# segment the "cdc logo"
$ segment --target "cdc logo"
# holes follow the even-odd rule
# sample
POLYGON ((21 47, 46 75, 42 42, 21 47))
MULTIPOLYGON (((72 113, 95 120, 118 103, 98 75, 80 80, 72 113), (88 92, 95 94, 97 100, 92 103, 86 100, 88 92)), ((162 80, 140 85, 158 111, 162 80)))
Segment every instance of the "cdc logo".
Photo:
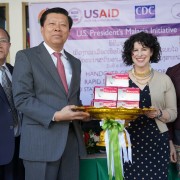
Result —
POLYGON ((174 18, 179 19, 180 19, 180 3, 175 3, 177 4, 174 4, 171 10, 171 12, 174 18))
POLYGON ((135 6, 135 18, 138 19, 144 19, 151 18, 155 18, 155 5, 148 5, 144 6, 135 6))

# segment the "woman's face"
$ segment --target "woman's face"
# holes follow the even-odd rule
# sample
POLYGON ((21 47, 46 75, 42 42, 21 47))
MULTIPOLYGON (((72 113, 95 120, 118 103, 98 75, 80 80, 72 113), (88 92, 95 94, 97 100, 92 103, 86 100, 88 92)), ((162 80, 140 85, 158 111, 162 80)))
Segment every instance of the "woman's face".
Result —
POLYGON ((134 64, 138 69, 138 67, 141 68, 149 68, 150 58, 151 57, 153 53, 149 47, 144 46, 143 47, 141 43, 137 42, 135 42, 134 45, 134 47, 132 51, 132 59, 134 64))

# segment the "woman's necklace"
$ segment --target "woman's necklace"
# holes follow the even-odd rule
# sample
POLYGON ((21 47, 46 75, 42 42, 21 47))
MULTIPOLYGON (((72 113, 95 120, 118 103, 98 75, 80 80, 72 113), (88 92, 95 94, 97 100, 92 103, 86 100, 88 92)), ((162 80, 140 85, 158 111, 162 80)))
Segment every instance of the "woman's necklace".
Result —
POLYGON ((133 67, 131 71, 133 76, 134 77, 136 82, 141 85, 145 85, 148 84, 148 83, 151 79, 153 76, 153 69, 149 68, 149 70, 144 73, 137 73, 133 67))
POLYGON ((135 75, 135 76, 140 77, 144 77, 142 78, 149 77, 151 73, 151 67, 149 67, 149 69, 147 71, 143 72, 137 72, 135 68, 134 69, 134 66, 132 70, 135 75))

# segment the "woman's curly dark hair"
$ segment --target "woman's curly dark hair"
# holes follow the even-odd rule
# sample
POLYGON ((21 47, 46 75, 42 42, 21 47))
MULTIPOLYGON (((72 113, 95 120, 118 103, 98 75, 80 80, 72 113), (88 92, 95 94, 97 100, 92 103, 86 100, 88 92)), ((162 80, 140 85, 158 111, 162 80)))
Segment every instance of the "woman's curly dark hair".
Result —
POLYGON ((133 64, 132 57, 132 52, 134 48, 134 43, 137 42, 138 42, 143 46, 150 48, 153 53, 153 54, 150 59, 150 62, 155 63, 159 62, 159 61, 161 57, 161 48, 159 43, 157 37, 150 33, 147 33, 142 31, 129 37, 130 38, 126 40, 123 47, 122 56, 123 62, 128 66, 133 64))

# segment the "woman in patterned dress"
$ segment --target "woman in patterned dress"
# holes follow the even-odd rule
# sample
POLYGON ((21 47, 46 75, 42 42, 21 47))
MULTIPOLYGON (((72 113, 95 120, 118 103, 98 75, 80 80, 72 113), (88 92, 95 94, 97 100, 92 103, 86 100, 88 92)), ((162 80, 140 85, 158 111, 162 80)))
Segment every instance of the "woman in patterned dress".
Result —
POLYGON ((138 117, 135 121, 131 122, 129 127, 127 129, 130 135, 132 146, 132 163, 124 163, 124 174, 125 180, 134 180, 132 179, 141 180, 155 180, 160 179, 164 180, 168 179, 169 151, 169 144, 168 129, 166 123, 171 122, 175 120, 177 116, 176 101, 176 95, 174 86, 170 78, 166 74, 158 72, 151 67, 151 63, 155 63, 159 62, 161 53, 161 48, 156 36, 149 33, 144 32, 140 32, 131 36, 130 38, 125 41, 123 49, 122 57, 125 64, 129 66, 132 65, 132 68, 129 72, 129 81, 130 87, 136 87, 140 88, 140 99, 139 108, 152 107, 156 110, 150 111, 145 114, 138 117))

